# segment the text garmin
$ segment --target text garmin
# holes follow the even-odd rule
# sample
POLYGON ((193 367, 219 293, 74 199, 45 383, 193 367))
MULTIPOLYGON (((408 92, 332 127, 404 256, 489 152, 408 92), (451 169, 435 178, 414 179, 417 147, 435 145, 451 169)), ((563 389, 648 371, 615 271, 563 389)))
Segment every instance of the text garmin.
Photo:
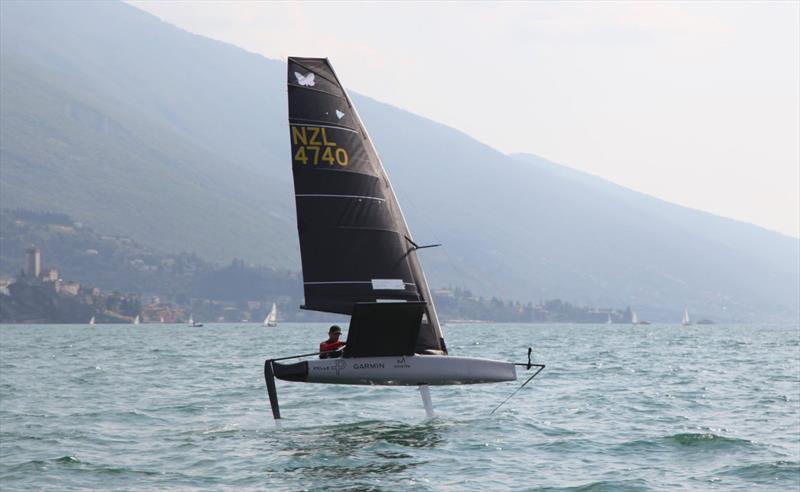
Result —
POLYGON ((353 369, 383 369, 385 364, 381 363, 374 363, 370 362, 368 363, 357 363, 353 364, 353 369))
POLYGON ((346 149, 337 146, 336 142, 329 139, 326 128, 309 126, 291 126, 292 144, 297 147, 293 154, 293 161, 305 165, 311 164, 312 165, 327 164, 332 166, 337 165, 343 167, 347 167, 349 160, 349 155, 346 149))

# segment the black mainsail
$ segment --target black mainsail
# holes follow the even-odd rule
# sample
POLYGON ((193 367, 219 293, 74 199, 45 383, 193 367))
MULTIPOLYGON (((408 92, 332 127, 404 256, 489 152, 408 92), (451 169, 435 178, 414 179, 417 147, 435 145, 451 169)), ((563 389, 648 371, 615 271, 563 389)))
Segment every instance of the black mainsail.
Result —
POLYGON ((370 322, 370 330, 397 329, 398 303, 406 302, 424 306, 415 348, 416 353, 447 353, 430 292, 416 253, 417 246, 412 239, 397 200, 378 155, 353 105, 327 59, 290 57, 288 61, 288 91, 290 139, 305 298, 304 309, 352 315, 356 312, 370 314, 357 316, 370 322), (384 311, 378 305, 368 309, 365 304, 388 303, 384 311), (385 312, 386 323, 381 323, 381 312, 385 312))

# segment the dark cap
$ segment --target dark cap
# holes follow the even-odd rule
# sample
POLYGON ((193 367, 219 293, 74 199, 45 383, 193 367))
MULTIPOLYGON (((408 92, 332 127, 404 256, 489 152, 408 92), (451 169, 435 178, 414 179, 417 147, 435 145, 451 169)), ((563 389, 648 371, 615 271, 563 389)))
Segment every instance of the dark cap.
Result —
POLYGON ((329 330, 329 334, 338 333, 342 334, 340 333, 342 332, 341 328, 337 325, 332 325, 329 330))

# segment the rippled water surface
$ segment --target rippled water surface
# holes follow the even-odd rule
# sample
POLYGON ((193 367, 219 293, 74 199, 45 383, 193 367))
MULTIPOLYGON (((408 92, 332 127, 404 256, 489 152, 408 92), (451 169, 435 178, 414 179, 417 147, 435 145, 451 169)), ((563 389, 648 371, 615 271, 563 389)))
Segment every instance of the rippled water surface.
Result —
POLYGON ((326 332, 326 325, 284 325, 270 329, 255 325, 207 325, 202 328, 162 325, 116 326, 0 326, 0 490, 106 489, 379 490, 790 490, 800 490, 800 335, 796 326, 695 326, 447 325, 446 334, 451 354, 523 361, 529 344, 546 369, 493 416, 488 412, 521 383, 431 388, 437 418, 426 420, 416 388, 356 387, 277 382, 284 419, 279 427, 272 421, 263 379, 264 358, 313 351, 326 332))

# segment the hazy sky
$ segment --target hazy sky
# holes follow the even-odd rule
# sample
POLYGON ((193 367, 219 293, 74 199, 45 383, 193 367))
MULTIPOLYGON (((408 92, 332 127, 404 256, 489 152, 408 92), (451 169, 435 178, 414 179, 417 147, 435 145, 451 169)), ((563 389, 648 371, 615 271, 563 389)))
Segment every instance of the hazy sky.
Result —
POLYGON ((461 130, 503 152, 530 152, 665 200, 752 223, 793 236, 800 236, 800 2, 709 3, 633 2, 442 3, 226 2, 155 2, 136 0, 128 2, 188 31, 230 43, 277 60, 291 55, 329 57, 348 88, 461 130))

